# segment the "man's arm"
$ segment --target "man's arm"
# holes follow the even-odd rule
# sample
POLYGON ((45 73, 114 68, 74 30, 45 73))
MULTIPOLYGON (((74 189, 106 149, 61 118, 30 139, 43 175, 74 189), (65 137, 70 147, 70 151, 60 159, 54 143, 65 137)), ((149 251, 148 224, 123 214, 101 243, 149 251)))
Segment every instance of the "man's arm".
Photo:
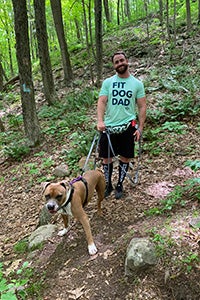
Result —
POLYGON ((106 128, 105 129, 104 116, 106 108, 107 100, 107 96, 103 96, 105 95, 101 96, 100 96, 98 100, 97 107, 97 129, 100 131, 104 131, 106 128))
POLYGON ((139 128, 142 132, 146 118, 146 108, 147 110, 146 103, 146 97, 141 98, 137 99, 138 113, 139 128))
POLYGON ((147 110, 146 103, 146 97, 141 97, 143 98, 139 98, 137 99, 138 113, 138 119, 139 125, 138 129, 135 133, 136 139, 136 141, 139 141, 140 138, 144 127, 144 125, 146 118, 146 108, 147 110))

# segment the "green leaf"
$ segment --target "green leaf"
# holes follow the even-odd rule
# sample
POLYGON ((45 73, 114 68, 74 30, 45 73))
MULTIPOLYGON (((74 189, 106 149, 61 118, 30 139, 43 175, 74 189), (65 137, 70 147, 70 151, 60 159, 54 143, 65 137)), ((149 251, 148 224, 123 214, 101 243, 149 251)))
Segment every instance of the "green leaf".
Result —
POLYGON ((7 283, 6 279, 2 278, 4 279, 1 279, 0 284, 0 292, 4 291, 8 289, 7 284, 7 283))
POLYGON ((0 299, 3 300, 17 300, 17 298, 13 292, 7 292, 6 294, 2 294, 0 299))

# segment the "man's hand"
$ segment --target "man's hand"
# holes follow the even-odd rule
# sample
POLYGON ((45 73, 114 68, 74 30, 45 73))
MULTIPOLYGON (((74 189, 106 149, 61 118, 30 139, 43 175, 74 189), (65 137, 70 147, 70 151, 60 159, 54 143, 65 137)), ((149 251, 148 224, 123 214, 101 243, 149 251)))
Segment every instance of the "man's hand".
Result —
POLYGON ((100 131, 105 131, 106 129, 105 123, 103 121, 99 121, 97 124, 97 130, 100 131))
POLYGON ((136 139, 134 140, 138 142, 140 139, 142 135, 142 131, 138 128, 135 132, 134 134, 135 138, 136 139))

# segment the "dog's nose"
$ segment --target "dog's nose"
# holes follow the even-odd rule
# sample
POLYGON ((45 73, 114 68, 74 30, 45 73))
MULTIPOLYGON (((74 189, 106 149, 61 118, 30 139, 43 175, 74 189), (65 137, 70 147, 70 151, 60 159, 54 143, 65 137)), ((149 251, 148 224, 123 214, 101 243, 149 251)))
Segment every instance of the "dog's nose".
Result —
POLYGON ((51 203, 47 204, 48 211, 49 209, 50 211, 55 209, 55 205, 53 204, 49 204, 51 203))

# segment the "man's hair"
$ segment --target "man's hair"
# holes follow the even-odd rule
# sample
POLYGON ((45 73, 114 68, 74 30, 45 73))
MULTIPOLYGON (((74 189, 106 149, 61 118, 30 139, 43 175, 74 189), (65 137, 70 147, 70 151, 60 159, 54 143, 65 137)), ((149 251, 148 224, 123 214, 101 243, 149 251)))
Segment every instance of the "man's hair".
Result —
POLYGON ((118 51, 114 53, 111 58, 112 62, 113 62, 114 58, 114 56, 122 54, 127 60, 127 57, 124 51, 118 51))

